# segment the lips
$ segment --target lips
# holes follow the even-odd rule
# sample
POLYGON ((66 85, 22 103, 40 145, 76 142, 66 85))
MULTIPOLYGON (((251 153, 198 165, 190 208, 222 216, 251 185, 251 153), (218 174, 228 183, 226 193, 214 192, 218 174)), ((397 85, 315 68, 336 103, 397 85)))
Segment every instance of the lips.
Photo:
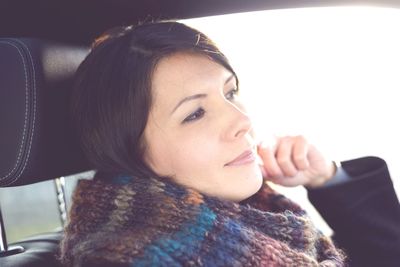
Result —
POLYGON ((251 162, 255 161, 256 157, 253 151, 251 150, 247 150, 241 154, 236 158, 230 162, 224 165, 227 166, 237 166, 251 163, 251 162))

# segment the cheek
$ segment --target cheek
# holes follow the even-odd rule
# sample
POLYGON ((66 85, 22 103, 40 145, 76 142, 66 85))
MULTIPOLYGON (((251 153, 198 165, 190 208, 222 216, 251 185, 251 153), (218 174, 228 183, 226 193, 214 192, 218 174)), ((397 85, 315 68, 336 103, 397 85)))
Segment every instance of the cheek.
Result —
POLYGON ((207 177, 216 172, 218 166, 221 161, 217 143, 209 137, 205 137, 197 132, 196 136, 193 138, 186 137, 181 139, 177 142, 171 157, 174 170, 178 179, 186 179, 207 177))
POLYGON ((217 143, 209 138, 201 138, 201 135, 196 138, 182 142, 181 146, 179 146, 178 151, 179 159, 183 164, 188 166, 195 172, 200 170, 205 171, 212 168, 217 165, 222 160, 219 152, 219 148, 217 143))
POLYGON ((168 145, 169 144, 167 136, 163 133, 165 132, 150 122, 146 127, 144 133, 144 142, 145 146, 144 157, 145 162, 151 167, 153 171, 160 175, 166 175, 170 174, 170 170, 166 167, 171 166, 170 160, 172 158, 167 156, 170 154, 170 149, 168 145))
POLYGON ((223 166, 223 159, 220 153, 217 138, 213 138, 209 133, 205 134, 198 130, 193 133, 189 131, 180 134, 162 135, 152 139, 148 147, 147 159, 154 171, 155 171, 160 175, 173 175, 179 178, 187 179, 191 177, 208 176, 210 172, 215 172, 219 165, 223 166))
POLYGON ((167 148, 160 143, 149 140, 147 140, 147 144, 145 150, 144 157, 145 161, 151 168, 155 172, 160 175, 164 175, 168 173, 170 172, 165 168, 170 165, 169 158, 165 156, 169 153, 168 152, 167 148))

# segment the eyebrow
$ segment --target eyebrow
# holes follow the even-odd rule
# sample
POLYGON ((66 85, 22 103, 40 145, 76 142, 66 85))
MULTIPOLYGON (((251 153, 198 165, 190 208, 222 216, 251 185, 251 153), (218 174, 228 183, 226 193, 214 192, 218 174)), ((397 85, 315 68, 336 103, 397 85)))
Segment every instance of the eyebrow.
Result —
MULTIPOLYGON (((175 112, 179 106, 188 101, 198 99, 207 97, 207 94, 197 94, 189 96, 188 96, 179 101, 179 102, 172 111, 171 114, 175 112)), ((232 73, 227 79, 224 84, 225 85, 231 81, 235 76, 232 73)))

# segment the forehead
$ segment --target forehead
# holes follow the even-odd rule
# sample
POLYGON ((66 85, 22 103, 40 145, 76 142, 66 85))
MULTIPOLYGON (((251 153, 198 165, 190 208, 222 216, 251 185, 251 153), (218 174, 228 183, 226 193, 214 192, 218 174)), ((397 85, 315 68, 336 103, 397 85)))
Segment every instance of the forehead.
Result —
POLYGON ((216 87, 220 88, 232 74, 231 72, 221 65, 204 55, 192 53, 178 53, 164 58, 159 61, 155 68, 152 79, 152 93, 155 101, 159 100, 161 97, 163 102, 176 101, 178 97, 184 97, 194 93, 209 93, 206 91, 216 87))

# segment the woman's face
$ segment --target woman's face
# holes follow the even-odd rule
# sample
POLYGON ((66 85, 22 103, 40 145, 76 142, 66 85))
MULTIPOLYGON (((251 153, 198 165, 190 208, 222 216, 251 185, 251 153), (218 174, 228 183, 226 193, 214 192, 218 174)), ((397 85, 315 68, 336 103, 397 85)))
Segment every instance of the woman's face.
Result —
POLYGON ((153 74, 152 85, 153 102, 144 135, 146 145, 145 160, 156 173, 162 176, 169 176, 181 185, 195 189, 205 194, 235 201, 240 201, 250 196, 258 191, 262 183, 262 175, 256 160, 256 146, 255 141, 251 134, 252 124, 236 94, 237 89, 235 77, 229 70, 200 54, 178 53, 163 59, 158 63, 153 74))

